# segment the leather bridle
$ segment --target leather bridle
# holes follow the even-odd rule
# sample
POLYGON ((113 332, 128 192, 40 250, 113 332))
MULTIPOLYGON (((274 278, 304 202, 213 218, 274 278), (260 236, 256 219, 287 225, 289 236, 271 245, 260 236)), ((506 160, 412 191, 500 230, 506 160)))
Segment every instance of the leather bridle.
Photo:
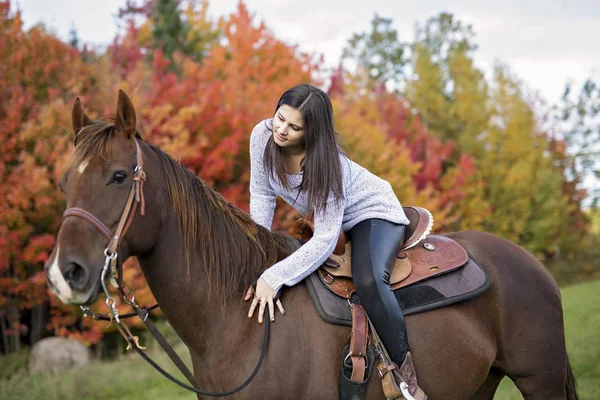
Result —
MULTIPOLYGON (((121 286, 122 282, 122 265, 117 262, 118 255, 117 250, 122 239, 126 233, 134 219, 138 203, 141 203, 141 216, 145 215, 145 202, 143 189, 143 185, 146 179, 146 174, 143 168, 143 159, 140 147, 137 140, 134 139, 136 150, 136 166, 134 170, 133 183, 123 211, 114 234, 111 231, 107 226, 91 213, 83 209, 75 207, 69 208, 63 213, 63 219, 73 216, 81 218, 89 222, 102 234, 109 240, 104 252, 106 258, 105 269, 110 264, 110 275, 111 283, 116 287, 121 286)), ((103 270, 103 276, 109 271, 103 270)), ((104 293, 108 296, 108 292, 104 293)))
POLYGON ((269 336, 269 321, 268 309, 265 324, 265 330, 262 351, 255 369, 248 379, 233 390, 221 392, 207 392, 200 388, 194 376, 185 364, 148 317, 150 311, 158 307, 158 303, 148 308, 142 308, 137 304, 131 290, 129 295, 125 292, 123 279, 122 264, 117 261, 118 249, 121 241, 131 225, 136 213, 138 203, 141 203, 140 215, 145 215, 145 203, 143 185, 146 180, 146 174, 143 168, 143 157, 138 141, 134 139, 136 150, 136 166, 134 170, 133 184, 123 211, 114 234, 107 226, 91 213, 81 208, 75 207, 68 208, 63 214, 63 220, 69 217, 79 217, 90 223, 109 241, 104 251, 105 262, 101 275, 101 285, 106 298, 106 304, 110 310, 110 315, 103 315, 95 313, 88 306, 80 306, 85 316, 91 316, 97 320, 103 320, 116 321, 118 330, 128 343, 128 349, 132 348, 143 358, 160 373, 178 385, 188 390, 205 396, 220 397, 229 395, 240 391, 248 385, 257 374, 265 357, 269 336), (122 319, 129 318, 136 315, 140 317, 151 333, 174 363, 193 386, 190 386, 178 380, 159 366, 144 352, 145 348, 139 345, 138 337, 134 336, 122 319), (135 313, 120 315, 116 306, 116 300, 111 296, 105 283, 109 272, 110 282, 121 294, 125 302, 134 308, 135 313))

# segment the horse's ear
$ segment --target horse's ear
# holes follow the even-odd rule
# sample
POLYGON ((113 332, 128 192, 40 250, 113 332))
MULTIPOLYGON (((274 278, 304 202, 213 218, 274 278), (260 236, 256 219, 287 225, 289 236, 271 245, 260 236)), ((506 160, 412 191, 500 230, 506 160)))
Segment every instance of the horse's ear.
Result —
POLYGON ((125 137, 130 139, 134 137, 136 130, 136 116, 134 107, 130 99, 124 91, 120 90, 119 91, 117 107, 115 121, 115 125, 118 131, 124 135, 125 137))
POLYGON ((92 122, 88 117, 82 107, 79 97, 77 97, 74 104, 72 112, 72 123, 75 139, 81 130, 81 129, 87 126, 92 124, 92 122))

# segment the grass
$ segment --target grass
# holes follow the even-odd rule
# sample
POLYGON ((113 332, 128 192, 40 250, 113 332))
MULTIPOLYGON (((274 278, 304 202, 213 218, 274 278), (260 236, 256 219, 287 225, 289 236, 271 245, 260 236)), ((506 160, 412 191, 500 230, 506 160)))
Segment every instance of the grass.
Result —
MULTIPOLYGON (((9 379, 0 379, 0 399, 7 400, 27 399, 34 400, 105 400, 109 399, 136 400, 162 399, 167 400, 195 400, 196 396, 180 388, 160 375, 135 354, 129 354, 115 361, 93 363, 88 366, 74 369, 61 373, 60 378, 50 375, 28 375, 24 369, 20 369, 9 379)), ((578 384, 578 388, 581 400, 591 400, 600 399, 600 311, 600 280, 570 286, 562 289, 567 345, 570 359, 578 384)), ((504 379, 496 395, 494 400, 523 399, 510 380, 504 379)), ((166 355, 155 346, 151 350, 152 357, 176 376, 181 377, 166 355)), ((184 360, 189 359, 187 351, 182 344, 175 347, 184 360)), ((7 360, 0 358, 0 364, 5 365, 7 360)))
MULTIPOLYGON (((115 361, 103 362, 95 362, 87 366, 72 369, 61 373, 59 379, 52 375, 39 374, 29 375, 24 371, 20 371, 9 380, 0 381, 0 399, 7 400, 37 399, 54 400, 105 400, 109 399, 136 400, 162 399, 167 400, 194 400, 198 397, 180 388, 161 376, 136 354, 131 353, 115 361)), ((150 356, 172 374, 185 382, 185 380, 166 356, 159 350, 153 349, 150 356)), ((179 345, 175 348, 184 360, 189 359, 185 346, 179 345)))

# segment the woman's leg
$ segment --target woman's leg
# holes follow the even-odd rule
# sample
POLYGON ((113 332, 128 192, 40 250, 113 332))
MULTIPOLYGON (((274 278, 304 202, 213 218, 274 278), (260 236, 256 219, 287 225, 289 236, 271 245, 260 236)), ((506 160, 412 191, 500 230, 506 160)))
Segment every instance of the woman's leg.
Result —
POLYGON ((403 394, 407 398, 404 390, 408 390, 412 398, 422 400, 428 398, 418 384, 409 348, 405 320, 398 302, 390 286, 390 274, 405 235, 405 226, 378 219, 370 219, 362 222, 353 227, 348 233, 352 242, 352 272, 355 288, 368 316, 385 346, 392 361, 399 367, 394 373, 400 375, 402 382, 408 386, 403 389, 403 394))
POLYGON ((405 236, 405 226, 378 219, 370 219, 359 223, 349 231, 350 238, 352 242, 352 274, 357 293, 366 311, 378 334, 385 345, 391 359, 400 367, 409 349, 404 315, 390 286, 389 280, 391 271, 405 236))

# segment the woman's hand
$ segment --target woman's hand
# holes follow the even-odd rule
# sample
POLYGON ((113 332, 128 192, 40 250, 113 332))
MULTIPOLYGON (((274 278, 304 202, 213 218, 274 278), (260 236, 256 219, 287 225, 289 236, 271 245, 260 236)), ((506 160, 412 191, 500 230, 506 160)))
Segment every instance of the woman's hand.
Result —
MULTIPOLYGON (((276 292, 263 278, 258 278, 255 292, 252 285, 245 294, 244 301, 249 301, 252 297, 252 301, 247 318, 252 318, 257 305, 259 305, 258 316, 258 322, 262 324, 265 310, 268 304, 269 314, 272 322, 275 316, 273 300, 276 296, 276 292)), ((277 300, 276 304, 282 315, 285 314, 281 301, 277 300)))

